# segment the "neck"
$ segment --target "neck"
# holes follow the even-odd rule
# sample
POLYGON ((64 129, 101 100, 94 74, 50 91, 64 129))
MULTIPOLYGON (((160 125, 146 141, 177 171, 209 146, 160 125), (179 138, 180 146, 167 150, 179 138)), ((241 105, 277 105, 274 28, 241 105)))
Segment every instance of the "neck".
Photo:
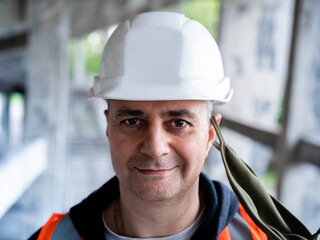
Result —
POLYGON ((120 191, 120 198, 113 202, 105 211, 105 219, 108 226, 111 230, 120 235, 131 237, 147 238, 168 236, 178 233, 192 224, 199 215, 203 207, 200 196, 198 185, 196 185, 197 187, 177 198, 165 201, 144 201, 133 196, 129 195, 121 194, 121 188, 120 191))

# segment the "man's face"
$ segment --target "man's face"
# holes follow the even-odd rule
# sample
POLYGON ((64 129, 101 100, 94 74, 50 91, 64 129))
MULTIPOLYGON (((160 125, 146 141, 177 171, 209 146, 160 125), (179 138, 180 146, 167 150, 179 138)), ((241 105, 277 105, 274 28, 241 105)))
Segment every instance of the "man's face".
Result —
POLYGON ((202 101, 126 101, 110 100, 109 105, 109 110, 105 112, 107 119, 107 135, 109 139, 112 162, 116 174, 119 180, 121 194, 129 194, 142 200, 155 201, 169 200, 198 189, 198 183, 199 175, 203 167, 205 159, 214 139, 214 131, 212 125, 208 123, 207 112, 207 103, 202 101))

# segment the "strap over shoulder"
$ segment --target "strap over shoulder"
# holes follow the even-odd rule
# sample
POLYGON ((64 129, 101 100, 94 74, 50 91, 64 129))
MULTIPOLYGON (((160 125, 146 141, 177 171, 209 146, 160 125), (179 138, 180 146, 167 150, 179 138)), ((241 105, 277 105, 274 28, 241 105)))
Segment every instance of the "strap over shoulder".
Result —
POLYGON ((236 153, 232 148, 225 143, 219 126, 213 115, 211 120, 220 142, 214 142, 214 146, 220 151, 227 176, 231 186, 245 210, 253 221, 273 240, 285 240, 289 239, 302 240, 317 240, 320 230, 316 234, 312 235, 306 227, 288 210, 277 200, 267 193, 257 175, 236 153))

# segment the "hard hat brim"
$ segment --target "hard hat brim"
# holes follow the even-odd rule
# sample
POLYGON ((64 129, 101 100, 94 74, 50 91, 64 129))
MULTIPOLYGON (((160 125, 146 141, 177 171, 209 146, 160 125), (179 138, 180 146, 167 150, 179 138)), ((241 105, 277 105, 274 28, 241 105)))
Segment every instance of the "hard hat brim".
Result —
MULTIPOLYGON (((95 80, 94 85, 89 92, 89 99, 95 98, 136 101, 155 101, 178 100, 211 100, 218 104, 223 104, 229 102, 233 94, 233 88, 226 93, 225 89, 229 89, 230 82, 229 78, 225 78, 220 81, 220 84, 215 84, 214 88, 207 86, 208 91, 206 93, 203 87, 199 88, 199 79, 194 79, 190 78, 187 80, 188 84, 187 85, 169 86, 157 86, 151 85, 147 86, 143 86, 143 94, 141 87, 136 85, 120 85, 123 80, 121 77, 117 77, 105 79, 99 79, 98 76, 95 80), (192 84, 192 82, 197 82, 197 84, 190 88, 190 83, 192 84), (100 89, 100 91, 96 90, 100 89)), ((184 83, 186 82, 185 78, 180 82, 184 83)))

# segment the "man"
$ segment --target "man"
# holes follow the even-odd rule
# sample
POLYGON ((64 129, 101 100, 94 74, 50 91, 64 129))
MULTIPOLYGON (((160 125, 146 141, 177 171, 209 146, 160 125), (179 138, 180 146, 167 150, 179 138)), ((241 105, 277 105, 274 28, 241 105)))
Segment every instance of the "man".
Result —
MULTIPOLYGON (((268 239, 266 234, 253 222, 231 191, 219 182, 214 182, 201 172, 206 158, 215 138, 215 130, 210 121, 213 105, 225 103, 230 100, 232 93, 229 86, 229 79, 225 77, 220 52, 214 40, 209 33, 201 24, 178 13, 158 12, 139 14, 133 20, 121 23, 106 45, 101 62, 100 75, 96 78, 90 93, 91 97, 107 98, 108 108, 105 112, 107 123, 106 134, 109 140, 112 162, 116 176, 99 189, 73 208, 66 214, 56 214, 30 239, 161 239, 165 240, 180 239, 268 239)), ((215 120, 220 123, 221 115, 215 114, 215 120)))

